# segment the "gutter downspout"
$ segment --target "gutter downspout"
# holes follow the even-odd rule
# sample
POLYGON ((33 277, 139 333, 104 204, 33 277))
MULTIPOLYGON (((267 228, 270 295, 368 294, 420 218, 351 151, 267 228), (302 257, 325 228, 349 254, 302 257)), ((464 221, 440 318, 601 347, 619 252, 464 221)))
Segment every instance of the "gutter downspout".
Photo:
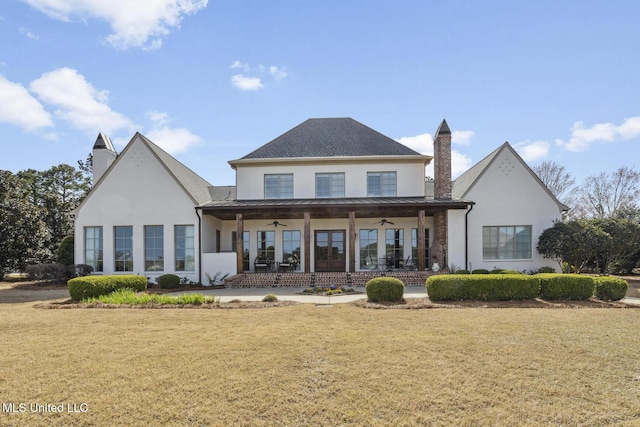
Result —
POLYGON ((198 282, 201 286, 202 284, 202 229, 202 220, 200 215, 198 211, 199 207, 195 207, 195 211, 198 218, 198 226, 199 230, 198 237, 198 267, 199 265, 198 272, 198 282))
POLYGON ((473 210, 473 204, 470 204, 470 209, 468 209, 465 215, 465 268, 467 269, 469 268, 468 257, 468 217, 469 213, 473 210))

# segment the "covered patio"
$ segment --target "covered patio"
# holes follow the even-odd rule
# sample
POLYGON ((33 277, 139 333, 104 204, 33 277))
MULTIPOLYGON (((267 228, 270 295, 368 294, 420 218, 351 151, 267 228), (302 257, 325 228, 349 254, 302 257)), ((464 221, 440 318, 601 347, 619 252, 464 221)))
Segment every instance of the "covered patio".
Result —
MULTIPOLYGON (((382 197, 375 198, 286 199, 216 201, 197 207, 203 217, 210 217, 222 222, 235 221, 234 231, 236 236, 243 236, 248 221, 267 221, 275 228, 289 220, 302 221, 302 240, 299 263, 302 267, 298 273, 288 274, 341 273, 347 281, 346 273, 363 273, 362 266, 369 262, 368 268, 378 275, 389 270, 401 273, 411 270, 425 272, 433 262, 443 266, 447 265, 446 251, 448 222, 447 217, 449 210, 467 210, 474 202, 455 200, 437 200, 431 197, 382 197), (384 227, 386 218, 402 218, 416 230, 417 253, 412 258, 403 253, 402 259, 389 266, 386 260, 387 253, 370 260, 361 259, 358 249, 358 229, 356 225, 358 220, 369 219, 384 227), (344 247, 344 264, 324 265, 320 252, 326 248, 327 243, 323 239, 329 239, 329 251, 333 230, 344 247), (429 217, 433 231, 433 237, 431 247, 424 241, 429 217), (407 260, 413 265, 405 269, 407 260)), ((236 238, 233 250, 236 256, 236 272, 240 274, 247 272, 244 242, 242 238, 236 238)), ((287 278, 284 271, 265 272, 287 278)), ((389 227, 394 223, 387 221, 389 227)), ((364 227, 360 222, 360 231, 364 227)))

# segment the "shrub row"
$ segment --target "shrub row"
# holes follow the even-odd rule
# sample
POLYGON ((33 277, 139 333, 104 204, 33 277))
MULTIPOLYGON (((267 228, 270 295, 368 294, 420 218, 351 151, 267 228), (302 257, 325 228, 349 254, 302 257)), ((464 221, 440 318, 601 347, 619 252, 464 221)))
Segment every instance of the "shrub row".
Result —
POLYGON ((93 271, 93 267, 84 264, 68 265, 57 263, 47 263, 43 264, 30 265, 26 267, 26 272, 30 280, 46 280, 63 281, 74 277, 85 276, 89 274, 93 271))
POLYGON ((428 278, 426 282, 427 293, 432 301, 458 300, 470 300, 493 301, 532 299, 538 297, 547 300, 587 300, 595 295, 598 299, 616 301, 624 298, 628 288, 627 282, 619 278, 607 277, 594 277, 572 274, 543 273, 534 275, 512 274, 481 274, 459 275, 435 275, 428 278))
POLYGON ((392 302, 399 301, 402 299, 405 287, 403 282, 397 278, 389 277, 380 277, 371 279, 367 282, 365 288, 367 296, 370 302, 382 302, 387 301, 392 302))
POLYGON ((98 297, 102 295, 106 295, 118 289, 130 288, 134 291, 142 291, 146 289, 147 285, 147 280, 145 276, 131 275, 106 275, 104 276, 90 276, 74 278, 67 282, 71 298, 77 301, 81 301, 85 298, 91 298, 98 297))
POLYGON ((540 282, 536 277, 519 274, 471 274, 469 275, 435 275, 428 278, 426 282, 428 296, 432 301, 455 300, 469 300, 492 301, 533 299, 538 296, 540 289, 540 282))

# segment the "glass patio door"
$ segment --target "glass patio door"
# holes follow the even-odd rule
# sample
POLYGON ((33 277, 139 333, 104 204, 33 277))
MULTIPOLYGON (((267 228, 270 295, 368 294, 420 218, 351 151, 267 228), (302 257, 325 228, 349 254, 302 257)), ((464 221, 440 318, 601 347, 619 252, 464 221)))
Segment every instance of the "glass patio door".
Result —
POLYGON ((315 271, 320 272, 344 272, 346 267, 345 242, 346 230, 330 230, 326 231, 315 231, 315 271))

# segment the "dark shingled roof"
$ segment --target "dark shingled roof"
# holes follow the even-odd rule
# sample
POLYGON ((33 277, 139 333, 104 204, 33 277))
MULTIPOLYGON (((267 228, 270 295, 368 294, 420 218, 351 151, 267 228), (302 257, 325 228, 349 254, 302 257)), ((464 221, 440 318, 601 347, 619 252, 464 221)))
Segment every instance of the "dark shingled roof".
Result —
POLYGON ((317 119, 309 119, 242 158, 247 159, 296 158, 315 157, 402 156, 421 156, 417 152, 351 118, 321 118, 317 119))

